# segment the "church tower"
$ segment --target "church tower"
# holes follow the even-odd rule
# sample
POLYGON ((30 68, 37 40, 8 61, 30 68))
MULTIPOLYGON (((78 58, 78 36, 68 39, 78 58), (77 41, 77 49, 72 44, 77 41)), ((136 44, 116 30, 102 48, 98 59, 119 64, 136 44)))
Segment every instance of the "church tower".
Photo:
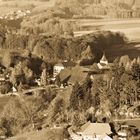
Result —
POLYGON ((108 61, 105 55, 105 53, 104 53, 100 61, 101 64, 105 64, 108 65, 108 61))
POLYGON ((108 60, 107 59, 105 55, 105 53, 104 53, 99 63, 97 64, 99 69, 110 69, 108 60))

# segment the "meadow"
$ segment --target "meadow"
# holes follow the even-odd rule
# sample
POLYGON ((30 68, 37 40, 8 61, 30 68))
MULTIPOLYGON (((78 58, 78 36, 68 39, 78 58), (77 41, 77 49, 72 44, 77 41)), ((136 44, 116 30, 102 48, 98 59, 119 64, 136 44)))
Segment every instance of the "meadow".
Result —
POLYGON ((81 29, 80 31, 76 31, 74 32, 75 36, 78 36, 99 30, 109 30, 114 32, 118 31, 124 33, 129 40, 131 41, 135 41, 139 42, 140 40, 140 19, 101 19, 95 20, 96 19, 91 20, 93 19, 88 20, 90 19, 85 20, 87 19, 84 19, 80 20, 76 20, 81 29))

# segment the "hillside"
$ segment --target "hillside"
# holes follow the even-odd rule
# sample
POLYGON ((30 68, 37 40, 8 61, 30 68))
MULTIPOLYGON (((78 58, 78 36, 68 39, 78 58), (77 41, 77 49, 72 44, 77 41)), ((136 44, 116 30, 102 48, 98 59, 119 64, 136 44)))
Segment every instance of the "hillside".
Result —
POLYGON ((103 16, 119 18, 124 18, 123 16, 120 16, 120 14, 125 14, 126 17, 125 18, 130 17, 139 17, 140 10, 139 12, 140 5, 140 1, 138 0, 95 0, 52 0, 24 0, 26 1, 20 0, 22 1, 14 0, 10 1, 6 0, 7 1, 4 0, 0 2, 1 14, 5 14, 21 9, 29 9, 33 11, 33 13, 39 13, 45 11, 50 11, 50 8, 54 10, 59 7, 63 12, 65 12, 70 15, 76 17, 88 17, 103 16), (128 12, 132 12, 130 16, 128 12), (113 13, 110 13, 110 11, 113 11, 113 13))
POLYGON ((77 37, 63 38, 63 36, 55 36, 35 35, 16 35, 10 34, 2 36, 1 35, 1 40, 0 44, 1 48, 6 49, 14 49, 16 52, 17 50, 22 52, 22 50, 26 49, 30 50, 33 54, 41 58, 46 61, 51 62, 57 62, 60 60, 69 60, 76 61, 80 59, 81 57, 81 53, 86 49, 89 44, 91 48, 91 52, 95 61, 99 60, 102 54, 102 51, 106 51, 111 49, 110 48, 114 45, 120 44, 124 44, 126 40, 125 36, 123 34, 110 32, 108 31, 103 31, 101 32, 97 32, 86 35, 80 36, 82 37, 77 37))
POLYGON ((89 0, 91 1, 86 0, 78 1, 79 0, 74 1, 68 0, 62 1, 64 0, 59 0, 56 2, 56 6, 58 6, 62 8, 68 8, 70 12, 72 12, 74 16, 74 18, 88 18, 101 16, 105 17, 116 18, 131 18, 140 17, 139 13, 140 13, 139 9, 140 7, 140 2, 137 0, 115 0, 111 1, 107 0, 89 0))
POLYGON ((12 138, 6 139, 9 140, 51 140, 49 139, 58 140, 63 140, 63 129, 54 129, 52 130, 48 129, 44 129, 38 132, 36 131, 28 133, 23 134, 12 138))

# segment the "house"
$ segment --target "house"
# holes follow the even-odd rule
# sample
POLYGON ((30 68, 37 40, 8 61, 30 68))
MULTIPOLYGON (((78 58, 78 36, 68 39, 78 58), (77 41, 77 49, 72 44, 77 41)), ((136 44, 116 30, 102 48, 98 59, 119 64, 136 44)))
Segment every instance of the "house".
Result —
POLYGON ((83 140, 112 140, 112 138, 108 136, 111 134, 112 134, 110 125, 107 123, 95 123, 87 122, 87 123, 83 125, 78 133, 78 134, 82 136, 83 140))
POLYGON ((65 68, 63 64, 62 63, 58 63, 54 65, 53 72, 53 76, 56 77, 61 71, 62 70, 65 68))
POLYGON ((77 65, 74 67, 69 67, 62 70, 61 71, 59 74, 59 76, 61 84, 63 84, 65 86, 69 85, 73 85, 77 82, 81 84, 84 82, 89 74, 89 68, 88 68, 81 66, 77 65))

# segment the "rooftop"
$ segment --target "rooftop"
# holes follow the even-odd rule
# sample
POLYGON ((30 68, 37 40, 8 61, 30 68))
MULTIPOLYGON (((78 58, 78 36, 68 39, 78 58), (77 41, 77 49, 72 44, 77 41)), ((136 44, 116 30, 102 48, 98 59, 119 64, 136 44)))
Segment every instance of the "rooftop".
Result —
POLYGON ((112 133, 111 130, 110 125, 107 123, 94 123, 88 122, 81 127, 81 131, 80 132, 84 135, 96 135, 94 134, 99 135, 103 135, 108 134, 108 135, 112 133))

